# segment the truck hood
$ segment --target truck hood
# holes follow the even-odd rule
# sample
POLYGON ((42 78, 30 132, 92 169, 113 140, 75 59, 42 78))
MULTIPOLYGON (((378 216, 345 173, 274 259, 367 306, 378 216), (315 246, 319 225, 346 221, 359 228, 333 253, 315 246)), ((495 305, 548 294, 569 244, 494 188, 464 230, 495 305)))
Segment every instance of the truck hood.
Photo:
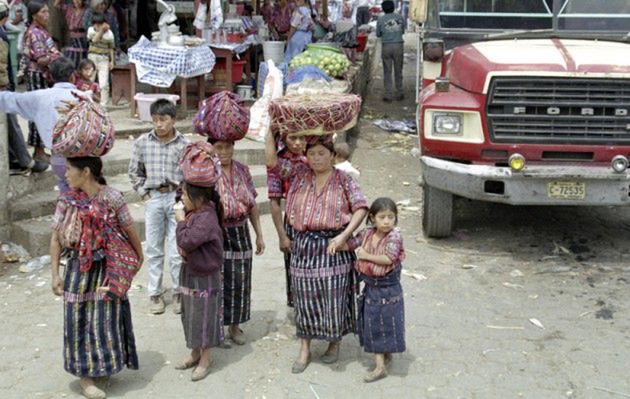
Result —
POLYGON ((448 67, 448 76, 452 83, 466 90, 477 93, 486 93, 490 80, 494 76, 524 75, 535 76, 630 77, 630 44, 617 42, 550 38, 519 40, 519 39, 479 42, 455 48, 450 56, 448 67))

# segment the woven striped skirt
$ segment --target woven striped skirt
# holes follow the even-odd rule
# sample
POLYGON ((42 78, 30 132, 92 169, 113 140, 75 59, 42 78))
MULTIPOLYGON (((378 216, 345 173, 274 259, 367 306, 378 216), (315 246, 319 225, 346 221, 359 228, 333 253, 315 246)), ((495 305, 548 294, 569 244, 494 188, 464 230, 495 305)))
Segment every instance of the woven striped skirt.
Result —
MULTIPOLYGON (((291 287, 290 267, 291 261, 291 252, 285 252, 284 255, 285 277, 286 285, 287 305, 290 307, 294 307, 293 301, 293 297, 291 287)), ((284 227, 288 237, 292 241, 294 238, 294 230, 292 226, 287 222, 285 217, 284 227)))
MULTIPOLYGON (((31 91, 48 88, 48 83, 44 76, 41 72, 37 71, 28 71, 26 75, 27 82, 27 91, 31 91)), ((37 127, 35 123, 29 120, 28 125, 29 129, 28 142, 29 145, 35 147, 44 147, 44 144, 37 129, 37 127)))
POLYGON ((75 255, 68 258, 64 281, 64 367, 67 372, 79 377, 98 377, 109 376, 119 372, 126 366, 131 369, 138 369, 138 361, 133 330, 129 299, 103 300, 102 295, 96 293, 96 288, 102 285, 105 277, 105 265, 102 250, 94 254, 95 261, 88 272, 80 272, 78 259, 75 255))
POLYGON ((354 253, 350 251, 341 251, 329 256, 326 251, 330 239, 337 235, 340 231, 296 232, 294 238, 290 272, 296 319, 296 334, 298 338, 311 339, 321 339, 333 342, 340 341, 344 335, 354 331, 355 319, 356 275, 353 268, 355 257, 354 253))
POLYGON ((193 349, 215 347, 220 345, 224 342, 223 325, 223 313, 221 272, 218 270, 208 276, 195 276, 188 272, 188 268, 184 263, 180 272, 180 293, 182 297, 182 309, 181 318, 187 347, 193 349))
POLYGON ((81 37, 77 37, 71 38, 68 46, 64 50, 64 56, 69 59, 74 63, 76 69, 79 69, 79 64, 83 59, 87 58, 88 47, 87 36, 83 36, 81 37))
POLYGON ((376 278, 360 275, 360 279, 365 284, 358 302, 359 309, 358 330, 361 345, 367 353, 397 353, 405 351, 404 301, 402 287, 400 283, 401 267, 397 268, 386 276, 376 278))
POLYGON ((252 246, 247 219, 241 222, 233 224, 226 223, 224 243, 223 297, 224 315, 224 321, 225 325, 231 325, 243 323, 250 319, 250 312, 252 261, 252 246))

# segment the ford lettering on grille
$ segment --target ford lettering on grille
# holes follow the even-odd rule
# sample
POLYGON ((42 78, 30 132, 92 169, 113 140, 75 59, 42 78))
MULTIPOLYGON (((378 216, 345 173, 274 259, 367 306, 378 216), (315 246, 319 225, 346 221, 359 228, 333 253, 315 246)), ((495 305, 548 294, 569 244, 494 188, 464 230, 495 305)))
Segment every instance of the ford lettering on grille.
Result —
POLYGON ((510 77, 497 77, 492 80, 487 101, 487 118, 491 141, 499 143, 583 144, 630 145, 630 79, 597 79, 510 77))

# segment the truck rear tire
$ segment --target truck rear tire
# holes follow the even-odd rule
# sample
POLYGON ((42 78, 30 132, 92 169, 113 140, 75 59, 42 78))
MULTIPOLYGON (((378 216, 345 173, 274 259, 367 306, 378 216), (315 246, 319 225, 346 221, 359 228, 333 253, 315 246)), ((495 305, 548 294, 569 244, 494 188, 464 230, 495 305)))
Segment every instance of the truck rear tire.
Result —
POLYGON ((452 232, 453 208, 453 195, 449 193, 429 186, 425 184, 423 188, 423 213, 422 222, 424 235, 428 237, 439 238, 449 237, 452 232))

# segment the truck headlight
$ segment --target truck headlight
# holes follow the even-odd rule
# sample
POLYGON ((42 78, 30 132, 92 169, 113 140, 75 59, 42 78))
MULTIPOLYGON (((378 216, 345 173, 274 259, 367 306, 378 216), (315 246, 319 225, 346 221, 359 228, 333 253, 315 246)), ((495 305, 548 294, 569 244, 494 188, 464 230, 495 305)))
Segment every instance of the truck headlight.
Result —
POLYGON ((433 118, 433 131, 435 134, 456 135, 461 135, 462 131, 462 117, 460 114, 452 113, 434 113, 433 118))

